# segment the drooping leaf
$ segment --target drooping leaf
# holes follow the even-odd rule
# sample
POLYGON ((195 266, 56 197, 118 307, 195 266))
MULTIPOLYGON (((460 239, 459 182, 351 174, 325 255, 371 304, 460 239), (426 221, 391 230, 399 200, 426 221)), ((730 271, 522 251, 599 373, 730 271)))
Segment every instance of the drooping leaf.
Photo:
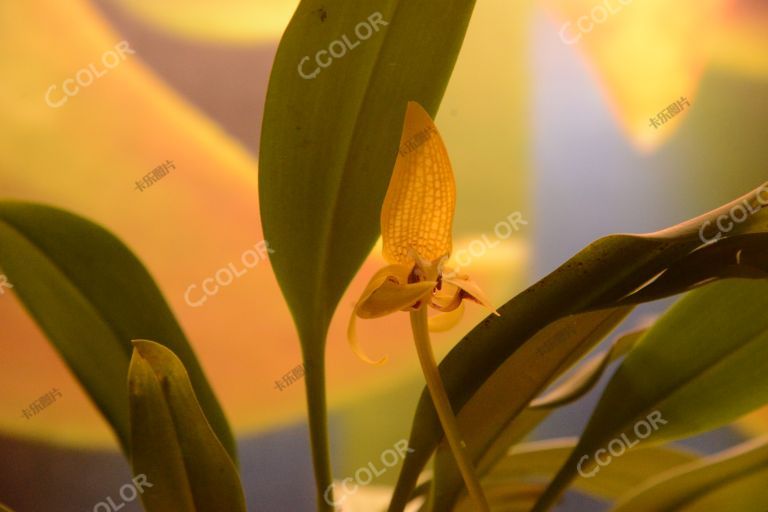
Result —
POLYGON ((259 161, 260 206, 265 235, 274 251, 270 261, 297 326, 305 359, 305 385, 307 389, 318 503, 324 503, 323 492, 332 483, 327 453, 324 364, 324 350, 328 325, 342 294, 379 235, 379 213, 397 152, 407 101, 417 101, 434 117, 456 60, 475 0, 448 0, 440 3, 399 0, 370 0, 362 2, 302 0, 281 41, 272 70, 264 112, 259 161))
POLYGON ((245 501, 236 467, 211 427, 199 403, 182 362, 167 348, 155 342, 144 340, 135 340, 128 378, 130 410, 133 471, 135 475, 144 475, 149 484, 141 495, 148 512, 165 512, 171 510, 182 512, 204 512, 218 510, 246 512, 245 501))
MULTIPOLYGON (((638 482, 644 481, 662 472, 697 460, 697 456, 689 452, 669 446, 662 446, 636 450, 629 452, 624 456, 603 467, 591 477, 579 477, 574 482, 574 489, 580 492, 603 500, 612 501, 636 487, 638 482)), ((484 488, 490 497, 497 494, 496 489, 502 489, 512 483, 521 486, 547 481, 556 473, 577 443, 578 438, 566 438, 532 442, 515 446, 483 480, 484 488)), ((529 493, 524 501, 525 510, 529 510, 544 487, 543 484, 537 493, 529 493)), ((464 510, 468 511, 466 498, 457 503, 457 512, 464 510)))
MULTIPOLYGON (((487 436, 493 441, 482 450, 478 450, 479 443, 473 438, 469 444, 474 448, 477 471, 482 475, 494 473, 509 447, 519 442, 545 420, 555 408, 575 400, 590 390, 610 362, 622 356, 632 348, 644 331, 631 332, 617 339, 609 349, 585 362, 567 379, 545 395, 534 400, 520 413, 515 414, 513 410, 509 417, 514 417, 494 436, 487 436)), ((439 498, 443 507, 451 507, 460 496, 455 487, 461 485, 455 466, 446 455, 441 444, 436 460, 433 484, 450 491, 435 490, 435 497, 439 498)), ((468 420, 471 411, 466 410, 463 418, 467 419, 465 431, 476 435, 477 431, 468 420)), ((553 327, 562 324, 567 318, 556 322, 533 338, 535 339, 553 327)), ((540 493, 536 493, 532 498, 529 492, 530 502, 526 506, 531 506, 540 493)), ((587 328, 586 322, 578 327, 587 328)), ((550 472, 554 474, 556 468, 550 472)))
POLYGON ((577 400, 591 390, 603 374, 609 364, 628 353, 639 339, 644 335, 646 329, 631 332, 620 337, 612 344, 610 348, 592 357, 579 366, 568 378, 544 395, 537 398, 530 403, 529 408, 550 408, 563 406, 577 400))
MULTIPOLYGON (((483 484, 493 510, 528 512, 545 488, 544 483, 555 473, 577 442, 577 437, 533 442, 514 447, 493 472, 485 477, 483 484)), ((602 500, 610 501, 636 487, 638 481, 643 481, 661 472, 695 461, 697 456, 689 452, 668 446, 664 447, 652 447, 631 452, 607 466, 591 477, 580 477, 574 481, 574 488, 581 493, 602 500)), ((472 512, 471 503, 463 497, 452 511, 457 512, 472 512)))
POLYGON ((768 498, 768 490, 764 484, 768 479, 768 469, 763 467, 747 474, 725 485, 720 486, 683 507, 681 512, 707 512, 723 510, 754 511, 763 511, 768 498))
POLYGON ((662 316, 625 359, 609 382, 578 444, 535 509, 546 510, 565 489, 580 467, 587 472, 595 463, 595 453, 619 439, 653 444, 689 436, 724 425, 768 402, 768 385, 764 377, 764 362, 768 355, 768 280, 735 279, 712 284, 687 295, 662 316))
MULTIPOLYGON (((765 185, 711 212, 664 230, 644 235, 610 235, 592 243, 553 272, 499 308, 500 317, 489 317, 470 332, 440 363, 440 371, 454 409, 461 411, 488 379, 535 334, 557 320, 578 313, 637 303, 652 299, 643 295, 643 289, 664 276, 668 269, 684 268, 688 258, 712 258, 711 279, 722 277, 758 277, 768 275, 768 260, 765 256, 768 246, 768 212, 757 199, 765 185), (754 213, 745 222, 738 224, 717 243, 707 245, 702 242, 699 232, 704 225, 713 225, 719 216, 729 214, 731 208, 746 203, 754 213), (729 241, 729 251, 743 246, 740 256, 724 263, 719 245, 729 241), (728 269, 727 276, 722 270, 725 265, 728 269)), ((433 407, 425 390, 422 394, 415 416, 409 444, 415 451, 406 455, 389 511, 402 511, 420 475, 443 435, 433 407)), ((684 278, 671 280, 668 286, 654 288, 652 298, 671 296, 703 284, 698 274, 684 278)))
MULTIPOLYGON (((504 455, 511 444, 518 441, 547 416, 548 412, 531 411, 520 423, 515 423, 531 401, 545 389, 550 383, 614 329, 632 310, 631 305, 566 317, 548 326, 530 339, 528 343, 504 362, 500 368, 482 385, 473 398, 461 411, 457 418, 462 437, 479 473, 483 474, 500 458, 504 455)), ((462 491, 461 476, 446 444, 442 442, 435 456, 433 484, 430 500, 432 510, 450 510, 462 491)))
MULTIPOLYGON (((646 480, 638 487, 626 489, 626 494, 621 497, 611 512, 645 512, 651 510, 674 511, 678 510, 707 512, 717 510, 763 510, 768 499, 768 489, 765 484, 768 473, 768 437, 761 437, 724 451, 652 476, 646 480), (724 497, 728 501, 721 501, 724 497)), ((638 450, 639 453, 647 450, 638 450)))
POLYGON ((228 452, 235 458, 235 444, 224 415, 185 336, 152 278, 137 258, 118 239, 96 224, 62 210, 40 205, 17 202, 0 202, 0 266, 14 285, 13 290, 65 361, 112 427, 125 452, 130 453, 128 397, 125 385, 131 353, 131 338, 151 338, 160 340, 183 361, 207 417, 228 452))

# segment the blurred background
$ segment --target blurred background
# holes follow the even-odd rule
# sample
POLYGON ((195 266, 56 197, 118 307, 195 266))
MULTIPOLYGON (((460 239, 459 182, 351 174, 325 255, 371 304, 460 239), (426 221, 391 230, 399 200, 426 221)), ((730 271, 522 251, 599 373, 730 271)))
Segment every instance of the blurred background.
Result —
MULTIPOLYGON (((257 157, 264 97, 277 44, 297 2, 284 0, 69 0, 0 2, 0 132, 0 199, 23 199, 60 206, 100 223, 121 237, 149 268, 183 326, 238 436, 243 480, 252 511, 312 511, 313 493, 301 379, 285 379, 301 362, 297 336, 267 261, 201 302, 187 292, 262 241, 257 194, 257 157), (143 177, 170 161, 174 166, 166 176, 148 186, 143 177)), ((500 305, 596 238, 612 232, 650 232, 700 214, 759 185, 768 175, 768 4, 759 0, 540 0, 479 0, 437 120, 454 165, 459 190, 454 255, 464 249, 461 265, 488 291, 494 303, 500 305)), ((130 472, 108 427, 8 287, 0 289, 0 499, 18 512, 91 510, 130 481, 130 472), (53 388, 61 393, 55 402, 30 418, 23 411, 53 388)), ((360 323, 360 336, 371 354, 388 353, 389 364, 371 368, 352 356, 343 333, 354 301, 381 261, 376 248, 339 306, 328 346, 330 416, 335 476, 343 479, 407 436, 422 381, 404 317, 360 323)), ((544 437, 578 434, 594 401, 595 393, 552 416, 534 435, 544 437)), ((761 412, 735 426, 691 441, 701 451, 720 449, 746 433, 768 430, 768 412, 761 412)), ((471 307, 458 328, 435 337, 436 351, 444 355, 485 313, 471 307)), ((627 329, 662 311, 667 303, 647 305, 627 321, 627 329)), ((393 484, 397 472, 390 469, 365 492, 393 484)), ((578 497, 569 499, 562 510, 583 510, 578 497)), ((123 511, 141 510, 132 502, 123 511)))

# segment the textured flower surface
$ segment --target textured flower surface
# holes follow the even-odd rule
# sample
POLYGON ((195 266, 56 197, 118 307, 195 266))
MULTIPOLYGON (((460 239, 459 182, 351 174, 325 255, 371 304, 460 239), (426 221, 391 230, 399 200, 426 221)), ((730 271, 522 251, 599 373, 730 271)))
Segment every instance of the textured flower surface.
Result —
POLYGON ((461 318, 464 298, 493 309, 478 286, 465 275, 453 272, 444 265, 452 251, 452 224, 456 202, 456 187, 450 161, 444 144, 430 116, 417 102, 408 102, 398 155, 382 209, 381 224, 384 257, 390 264, 374 275, 356 305, 349 326, 349 339, 354 350, 362 359, 375 364, 383 363, 385 359, 371 360, 360 350, 355 333, 355 317, 367 319, 376 318, 400 311, 415 311, 425 303, 443 313, 431 319, 430 326, 433 330, 447 330, 461 318))

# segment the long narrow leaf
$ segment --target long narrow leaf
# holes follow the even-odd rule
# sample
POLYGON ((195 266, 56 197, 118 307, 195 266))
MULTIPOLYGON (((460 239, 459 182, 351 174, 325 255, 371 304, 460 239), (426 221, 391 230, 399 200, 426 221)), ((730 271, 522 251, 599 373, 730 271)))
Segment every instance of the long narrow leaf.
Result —
POLYGON ((130 366, 128 384, 130 394, 131 426, 133 452, 132 461, 134 474, 142 477, 149 483, 141 496, 148 512, 207 512, 217 510, 236 512, 246 512, 245 501, 235 465, 208 422, 195 394, 182 363, 169 349, 153 341, 139 340, 133 342, 134 350, 130 366))
MULTIPOLYGON (((689 258, 711 260, 713 277, 768 277, 768 211, 759 203, 757 195, 765 185, 711 212, 664 230, 644 235, 611 235, 592 243, 553 272, 499 308, 500 317, 489 317, 471 331, 440 363, 440 371, 454 409, 461 411, 475 396, 489 378, 535 334, 559 319, 579 313, 637 303, 680 293, 705 283, 695 275, 685 279, 672 279, 667 286, 656 286, 650 296, 644 296, 643 290, 659 280, 668 270, 684 268, 689 258), (730 209, 746 202, 753 213, 745 222, 737 225, 723 240, 714 244, 704 244, 700 237, 701 226, 715 222, 720 215, 728 215, 730 209), (719 246, 730 239, 729 251, 742 245, 750 254, 751 258, 723 260, 719 246), (718 273, 726 265, 729 272, 718 273)), ((425 389, 418 404, 409 442, 414 451, 406 456, 389 510, 393 512, 402 511, 412 492, 419 476, 442 438, 439 421, 425 389)))
MULTIPOLYGON (((470 454, 476 462, 481 473, 505 453, 509 445, 501 444, 519 440, 519 436, 527 433, 512 423, 529 404, 550 383, 614 329, 630 312, 632 307, 624 307, 585 313, 561 319, 539 332, 518 352, 508 359, 480 388, 473 399, 461 410, 458 419, 462 436, 470 454)), ((433 487, 431 497, 433 510, 450 510, 462 489, 460 473, 449 451, 442 443, 435 456, 433 487)), ((547 414, 528 414, 526 419, 543 419, 547 414)), ((533 428, 534 424, 526 423, 527 428, 533 428)))
POLYGON ((417 101, 434 117, 456 60, 475 0, 445 0, 440 2, 405 0, 302 0, 279 45, 268 88, 260 148, 260 203, 265 236, 274 251, 270 259, 297 326, 303 351, 318 505, 323 509, 330 510, 324 492, 332 482, 327 450, 327 424, 325 406, 324 352, 328 326, 339 299, 379 236, 379 212, 396 157, 407 101, 417 101))
POLYGON ((0 266, 14 284, 13 290, 75 375, 112 427, 125 452, 130 453, 128 398, 125 386, 132 349, 130 340, 140 338, 159 339, 183 361, 205 413, 218 436, 232 457, 236 457, 235 443, 224 415, 185 336, 153 279, 141 263, 123 243, 103 228, 83 218, 55 208, 20 202, 0 202, 0 266))
POLYGON ((644 512, 652 510, 709 510, 764 510, 768 496, 768 489, 765 484, 765 473, 768 469, 768 437, 761 437, 725 451, 653 476, 634 489, 628 489, 626 493, 616 504, 611 512, 644 512), (703 508, 704 502, 725 490, 732 491, 727 493, 729 502, 727 508, 718 508, 710 501, 707 508, 703 508), (732 486, 749 481, 754 477, 760 477, 753 484, 748 484, 751 494, 747 493, 744 487, 736 494, 732 486), (752 507, 743 502, 741 507, 733 501, 748 498, 752 507))
POLYGON ((764 377, 764 364, 768 356, 768 280, 730 280, 713 284, 691 293, 677 303, 654 325, 622 363, 608 384, 577 446, 548 489, 536 510, 546 510, 563 491, 578 471, 588 471, 595 463, 598 450, 627 448, 628 444, 647 443, 655 444, 700 433, 726 424, 768 402, 768 385, 764 377))

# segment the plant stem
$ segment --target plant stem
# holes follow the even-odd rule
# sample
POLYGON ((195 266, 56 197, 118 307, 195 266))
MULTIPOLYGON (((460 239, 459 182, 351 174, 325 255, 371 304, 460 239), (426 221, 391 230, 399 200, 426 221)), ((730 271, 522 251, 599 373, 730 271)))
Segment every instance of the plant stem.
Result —
POLYGON ((309 429, 316 489, 317 508, 318 512, 331 512, 335 511, 332 484, 332 473, 330 463, 325 389, 325 359, 321 351, 320 357, 310 357, 305 353, 304 361, 305 371, 305 385, 307 398, 309 429))
POLYGON ((432 348, 428 330, 427 311, 426 307, 422 306, 417 310, 410 313, 411 323, 416 347, 428 389, 452 453, 463 479, 470 497, 474 502, 477 511, 488 512, 489 507, 465 445, 461 437, 456 419, 439 373, 432 348))

